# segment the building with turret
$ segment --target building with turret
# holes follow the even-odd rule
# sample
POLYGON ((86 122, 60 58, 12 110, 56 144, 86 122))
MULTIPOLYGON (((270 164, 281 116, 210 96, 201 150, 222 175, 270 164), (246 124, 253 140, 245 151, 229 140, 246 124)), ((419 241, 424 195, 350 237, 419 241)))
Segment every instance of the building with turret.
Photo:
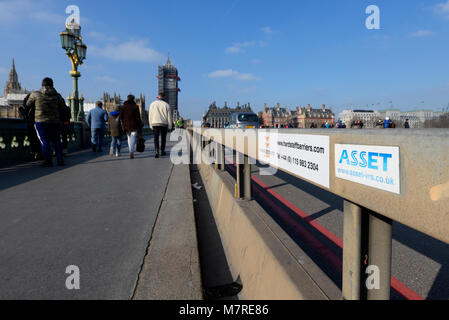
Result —
POLYGON ((12 66, 9 74, 9 78, 4 89, 4 97, 0 97, 0 118, 20 118, 19 107, 23 105, 23 101, 29 92, 23 89, 22 88, 19 82, 18 75, 15 66, 15 62, 13 58, 12 62, 12 66))
POLYGON ((159 93, 164 91, 164 99, 170 106, 172 113, 173 121, 177 121, 180 116, 178 106, 178 93, 181 91, 178 86, 178 82, 182 80, 180 78, 178 75, 178 71, 176 67, 172 64, 170 59, 170 55, 168 55, 167 63, 163 66, 159 66, 158 71, 158 87, 159 93))

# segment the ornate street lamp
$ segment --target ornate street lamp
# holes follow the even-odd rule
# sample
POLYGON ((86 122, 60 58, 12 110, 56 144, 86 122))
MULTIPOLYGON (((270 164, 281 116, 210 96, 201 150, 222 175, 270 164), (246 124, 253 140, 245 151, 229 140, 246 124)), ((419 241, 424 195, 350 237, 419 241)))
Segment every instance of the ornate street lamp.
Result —
POLYGON ((73 79, 73 93, 72 97, 69 97, 69 102, 72 114, 72 118, 75 121, 84 120, 83 102, 80 103, 78 88, 78 79, 81 75, 77 68, 84 63, 83 62, 86 58, 87 46, 82 42, 81 31, 81 26, 75 22, 75 18, 73 17, 71 22, 66 24, 66 30, 60 33, 61 44, 72 64, 72 70, 69 72, 73 79))

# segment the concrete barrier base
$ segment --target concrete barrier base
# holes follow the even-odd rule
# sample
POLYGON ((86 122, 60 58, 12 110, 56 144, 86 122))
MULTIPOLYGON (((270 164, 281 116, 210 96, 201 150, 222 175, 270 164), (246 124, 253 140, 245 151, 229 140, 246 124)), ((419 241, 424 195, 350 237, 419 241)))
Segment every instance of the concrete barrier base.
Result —
POLYGON ((341 294, 338 288, 306 255, 255 201, 244 201, 236 200, 234 196, 234 182, 232 177, 225 172, 215 171, 211 165, 199 165, 200 171, 214 215, 232 275, 235 279, 239 279, 243 285, 243 289, 239 295, 239 299, 248 300, 316 300, 339 299, 341 294))

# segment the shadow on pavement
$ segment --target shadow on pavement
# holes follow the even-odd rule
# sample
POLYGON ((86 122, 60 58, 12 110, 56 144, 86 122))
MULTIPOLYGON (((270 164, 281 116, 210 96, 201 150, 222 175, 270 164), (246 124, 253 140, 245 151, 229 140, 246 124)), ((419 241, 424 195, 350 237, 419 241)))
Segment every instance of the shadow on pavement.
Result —
MULTIPOLYGON (((33 162, 0 169, 0 191, 2 191, 27 182, 52 174, 84 163, 93 159, 101 157, 105 155, 105 153, 93 153, 89 150, 84 150, 70 155, 65 160, 65 166, 56 166, 49 168, 40 167, 41 162, 33 162)), ((57 162, 53 159, 54 164, 57 162)))

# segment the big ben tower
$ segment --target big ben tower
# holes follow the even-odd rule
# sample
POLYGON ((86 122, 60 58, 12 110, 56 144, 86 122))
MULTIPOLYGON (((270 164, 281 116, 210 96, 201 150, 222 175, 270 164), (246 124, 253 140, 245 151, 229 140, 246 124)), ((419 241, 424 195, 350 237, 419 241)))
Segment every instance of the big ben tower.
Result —
POLYGON ((182 80, 180 78, 178 75, 178 71, 176 67, 171 64, 170 57, 168 53, 168 60, 164 66, 159 66, 158 72, 159 86, 159 92, 164 92, 165 96, 164 100, 169 104, 172 111, 173 121, 177 121, 179 117, 178 104, 178 94, 180 90, 178 86, 178 82, 182 80))

